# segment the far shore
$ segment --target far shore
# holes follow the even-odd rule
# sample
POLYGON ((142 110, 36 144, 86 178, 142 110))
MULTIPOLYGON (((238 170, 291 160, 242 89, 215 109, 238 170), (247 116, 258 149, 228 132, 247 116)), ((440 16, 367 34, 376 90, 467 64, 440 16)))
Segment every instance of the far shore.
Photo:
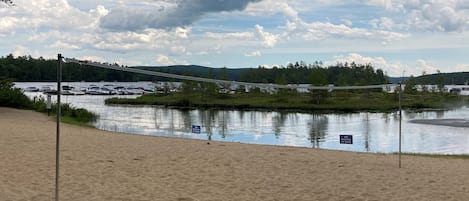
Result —
MULTIPOLYGON (((74 201, 131 200, 207 201, 224 200, 293 200, 297 201, 324 200, 426 200, 465 200, 469 197, 468 174, 469 160, 462 158, 440 158, 406 155, 402 155, 402 168, 398 167, 398 155, 359 153, 303 148, 220 142, 210 142, 198 140, 135 135, 110 132, 67 124, 61 124, 60 173, 60 200, 74 201)), ((54 199, 55 165, 55 122, 43 114, 30 111, 0 107, 0 192, 0 200, 23 200, 48 201, 54 199)))

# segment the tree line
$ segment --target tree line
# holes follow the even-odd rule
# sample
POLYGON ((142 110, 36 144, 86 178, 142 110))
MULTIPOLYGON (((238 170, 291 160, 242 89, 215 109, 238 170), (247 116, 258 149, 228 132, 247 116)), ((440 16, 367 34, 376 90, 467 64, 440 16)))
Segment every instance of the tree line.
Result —
MULTIPOLYGON (((305 84, 322 85, 333 84, 338 86, 349 85, 367 85, 388 83, 388 78, 381 69, 375 70, 370 64, 338 63, 333 66, 329 66, 325 67, 321 62, 315 62, 311 65, 304 62, 291 63, 286 66, 275 66, 271 68, 267 68, 260 66, 256 68, 231 69, 225 68, 212 68, 196 66, 152 67, 137 67, 143 69, 178 74, 217 79, 261 83, 294 84, 305 84)), ((6 56, 0 57, 0 77, 11 78, 17 81, 56 81, 56 76, 57 60, 53 59, 35 58, 28 56, 15 57, 11 54, 6 56)), ((151 76, 105 69, 72 63, 64 63, 63 68, 62 81, 172 81, 170 79, 151 76)))
POLYGON ((307 64, 304 62, 295 62, 294 64, 290 63, 286 66, 275 66, 271 68, 267 68, 260 66, 255 69, 247 69, 241 76, 240 80, 248 82, 273 83, 282 84, 310 84, 319 86, 323 85, 332 84, 339 86, 352 85, 368 85, 388 83, 388 79, 383 70, 379 69, 375 70, 371 64, 342 63, 338 63, 333 66, 324 66, 322 62, 315 62, 312 64, 307 64))
MULTIPOLYGON (((13 79, 14 81, 25 82, 51 82, 57 80, 57 60, 49 59, 45 59, 41 57, 37 58, 33 58, 30 56, 25 56, 15 57, 11 54, 0 58, 0 77, 9 78, 13 79)), ((151 81, 156 78, 146 75, 142 75, 133 73, 117 71, 82 65, 74 63, 64 63, 63 67, 62 76, 62 81, 95 81, 93 82, 102 81, 151 81)))

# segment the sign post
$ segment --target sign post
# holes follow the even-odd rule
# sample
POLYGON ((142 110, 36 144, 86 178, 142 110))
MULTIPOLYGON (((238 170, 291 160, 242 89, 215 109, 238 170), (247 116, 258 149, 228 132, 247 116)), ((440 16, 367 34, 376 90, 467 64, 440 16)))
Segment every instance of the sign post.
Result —
POLYGON ((61 108, 61 88, 62 68, 62 60, 63 58, 61 54, 58 54, 58 58, 57 77, 57 107, 56 112, 57 116, 56 119, 56 165, 55 186, 55 201, 59 201, 59 159, 60 139, 60 128, 61 108))
POLYGON ((51 108, 52 104, 51 106, 51 95, 49 94, 47 94, 47 102, 46 107, 48 114, 48 116, 50 116, 51 110, 52 106, 51 108))
POLYGON ((402 108, 401 104, 402 100, 402 84, 400 81, 399 86, 399 168, 401 168, 401 141, 402 131, 401 133, 402 127, 402 108))
POLYGON ((353 136, 351 135, 340 135, 340 144, 353 144, 353 136))
POLYGON ((192 133, 195 133, 200 134, 201 132, 201 127, 198 125, 192 125, 192 133))

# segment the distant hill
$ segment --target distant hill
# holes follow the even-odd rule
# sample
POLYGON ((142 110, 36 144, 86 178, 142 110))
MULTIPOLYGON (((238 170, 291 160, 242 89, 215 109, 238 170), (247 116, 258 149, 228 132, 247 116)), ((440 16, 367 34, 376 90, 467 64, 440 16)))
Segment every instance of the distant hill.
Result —
MULTIPOLYGON (((137 68, 147 70, 186 75, 201 77, 207 77, 211 68, 212 74, 214 79, 220 79, 222 74, 223 68, 216 68, 197 65, 175 65, 173 66, 138 66, 134 68, 137 68)), ((415 77, 416 83, 418 84, 422 84, 426 83, 431 84, 437 84, 439 76, 443 76, 445 84, 469 84, 469 72, 456 72, 454 73, 450 73, 432 74, 423 76, 419 76, 415 77)), ((240 81, 241 75, 247 72, 257 68, 225 68, 229 80, 240 81)), ((407 81, 410 77, 388 77, 389 83, 395 84, 407 81)))
POLYGON ((423 84, 437 84, 438 80, 439 80, 441 75, 444 80, 445 85, 454 84, 459 84, 457 85, 469 84, 469 72, 459 72, 455 73, 450 73, 432 74, 423 76, 415 77, 416 83, 423 84))
MULTIPOLYGON (((252 82, 258 83, 297 84, 305 84, 314 82, 315 85, 319 85, 334 84, 338 86, 362 85, 366 85, 390 83, 397 83, 411 78, 408 77, 386 77, 382 69, 375 69, 370 65, 355 64, 351 65, 338 64, 335 66, 323 66, 319 63, 307 64, 300 62, 293 64, 271 68, 213 68, 204 66, 194 65, 156 66, 143 66, 131 67, 142 69, 184 75, 217 79, 252 82)), ((56 73, 57 61, 52 59, 34 58, 30 56, 15 57, 11 54, 4 57, 0 57, 0 79, 5 78, 10 78, 16 81, 43 81, 56 81, 56 73)), ((65 63, 63 67, 62 80, 65 81, 168 81, 172 79, 153 76, 93 67, 74 63, 65 63)), ((421 76, 413 78, 417 84, 436 84, 444 82, 446 84, 464 84, 469 83, 469 72, 460 72, 458 73, 444 73, 421 76)))
MULTIPOLYGON (((416 83, 419 84, 431 84, 436 85, 442 78, 445 85, 449 85, 453 84, 458 85, 465 85, 469 84, 469 72, 453 72, 455 73, 450 73, 432 74, 421 76, 414 77, 416 83)), ((389 77, 388 79, 390 83, 396 84, 400 82, 400 81, 404 82, 411 78, 409 77, 389 77)))
POLYGON ((410 78, 408 77, 388 77, 389 83, 396 84, 398 84, 400 82, 404 82, 408 80, 410 78))
POLYGON ((242 74, 251 68, 215 68, 203 66, 195 65, 175 65, 173 66, 136 66, 135 68, 146 70, 162 72, 170 73, 174 74, 187 75, 199 77, 209 77, 209 71, 212 70, 211 75, 213 79, 221 79, 224 70, 229 80, 240 80, 242 74))

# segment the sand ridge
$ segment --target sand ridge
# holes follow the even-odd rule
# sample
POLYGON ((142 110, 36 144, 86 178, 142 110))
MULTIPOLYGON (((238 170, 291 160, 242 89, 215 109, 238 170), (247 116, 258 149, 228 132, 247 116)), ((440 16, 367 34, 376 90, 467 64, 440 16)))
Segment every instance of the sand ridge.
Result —
MULTIPOLYGON (((466 183, 469 179, 469 160, 403 156, 403 167, 399 170, 397 155, 357 153, 314 149, 217 142, 207 143, 201 140, 143 136, 107 132, 94 129, 62 124, 60 196, 62 200, 172 200, 176 201, 243 200, 417 200, 467 200, 469 196, 469 187, 466 183)), ((54 200, 55 151, 55 122, 47 116, 30 111, 0 108, 0 200, 54 200)))

